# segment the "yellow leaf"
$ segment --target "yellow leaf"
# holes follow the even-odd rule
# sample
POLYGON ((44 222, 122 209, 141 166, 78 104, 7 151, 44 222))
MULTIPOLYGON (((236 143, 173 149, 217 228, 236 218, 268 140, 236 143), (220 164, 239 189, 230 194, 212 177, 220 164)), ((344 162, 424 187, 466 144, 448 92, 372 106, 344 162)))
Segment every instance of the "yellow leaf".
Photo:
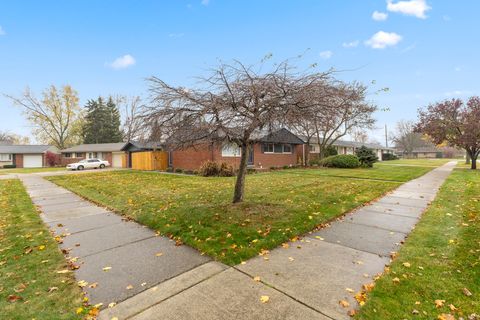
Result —
POLYGON ((411 267, 411 264, 408 262, 404 262, 403 265, 404 267, 409 268, 411 267))
POLYGON ((162 256, 164 254, 160 252, 158 253, 156 253, 155 256, 158 257, 162 256))
POLYGON ((101 269, 106 272, 107 271, 111 270, 113 268, 111 267, 105 267, 101 269))
POLYGON ((133 286, 131 285, 129 285, 125 288, 128 290, 134 289, 133 288, 133 286))
POLYGON ((108 308, 112 308, 117 304, 114 302, 112 302, 108 304, 108 308))
POLYGON ((254 281, 259 282, 261 280, 260 276, 255 276, 253 279, 254 281))
POLYGON ((350 306, 350 304, 345 300, 340 300, 339 303, 342 307, 346 308, 350 306))
POLYGON ((399 283, 400 281, 401 280, 397 277, 396 277, 392 279, 393 283, 399 283))
POLYGON ((265 303, 269 302, 269 296, 266 296, 264 295, 260 297, 260 301, 263 303, 265 303))
POLYGON ((438 316, 437 319, 440 320, 455 320, 455 317, 453 315, 449 314, 442 314, 438 316))
POLYGON ((293 261, 296 260, 292 257, 288 257, 289 261, 293 261))
POLYGON ((70 270, 66 269, 62 270, 56 272, 59 274, 64 274, 70 272, 70 270))
POLYGON ((88 284, 89 283, 84 280, 79 281, 77 282, 78 286, 83 287, 87 286, 88 284))
POLYGON ((78 307, 76 310, 76 314, 79 314, 83 312, 83 308, 82 307, 78 307))
POLYGON ((37 248, 40 250, 44 250, 45 249, 45 245, 41 245, 37 248))
POLYGON ((445 300, 440 300, 438 299, 434 301, 436 308, 438 308, 443 307, 443 306, 445 302, 445 300))
POLYGON ((350 288, 346 288, 346 291, 352 293, 354 292, 354 290, 350 288))
POLYGON ((320 240, 324 240, 325 239, 319 236, 315 236, 315 238, 320 240))

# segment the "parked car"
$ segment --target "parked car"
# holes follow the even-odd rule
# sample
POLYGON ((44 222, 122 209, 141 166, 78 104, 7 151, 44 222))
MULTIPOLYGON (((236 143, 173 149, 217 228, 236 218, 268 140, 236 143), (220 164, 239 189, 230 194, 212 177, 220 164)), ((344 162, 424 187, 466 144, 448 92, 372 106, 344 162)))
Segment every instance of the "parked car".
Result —
POLYGON ((95 169, 99 168, 102 169, 110 165, 111 164, 107 161, 98 159, 86 159, 75 163, 68 164, 66 167, 67 170, 74 170, 95 169))

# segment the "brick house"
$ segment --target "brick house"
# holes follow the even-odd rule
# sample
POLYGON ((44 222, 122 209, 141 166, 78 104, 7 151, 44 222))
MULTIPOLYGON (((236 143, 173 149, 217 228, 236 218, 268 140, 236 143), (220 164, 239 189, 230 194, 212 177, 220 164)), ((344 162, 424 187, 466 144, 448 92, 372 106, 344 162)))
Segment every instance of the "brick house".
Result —
MULTIPOLYGON (((272 167, 276 167, 291 166, 301 164, 303 156, 303 141, 288 130, 284 128, 271 133, 258 134, 252 140, 252 146, 249 154, 248 167, 259 169, 268 169, 272 167)), ((225 162, 233 166, 235 169, 239 167, 240 161, 240 149, 236 144, 226 142, 221 144, 204 142, 190 148, 179 150, 173 150, 169 152, 169 166, 186 170, 197 170, 205 161, 225 162)))
POLYGON ((0 167, 7 165, 14 165, 18 168, 27 168, 44 167, 48 166, 46 157, 48 151, 58 156, 58 160, 60 157, 59 152, 57 148, 53 146, 47 145, 0 145, 0 167))
POLYGON ((112 167, 120 168, 124 167, 125 163, 125 152, 121 150, 126 144, 124 141, 119 143, 112 143, 90 144, 84 144, 61 150, 61 163, 64 167, 68 164, 77 162, 84 159, 90 159, 95 158, 108 161, 112 167))

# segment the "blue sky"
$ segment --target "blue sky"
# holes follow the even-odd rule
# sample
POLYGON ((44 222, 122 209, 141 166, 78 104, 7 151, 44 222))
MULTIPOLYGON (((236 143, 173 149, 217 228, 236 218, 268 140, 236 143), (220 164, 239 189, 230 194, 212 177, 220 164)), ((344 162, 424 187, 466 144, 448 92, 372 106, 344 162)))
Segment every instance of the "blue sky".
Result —
MULTIPOLYGON (((479 73, 480 22, 477 15, 480 10, 480 2, 475 0, 453 1, 414 0, 408 1, 362 0, 285 1, 281 0, 243 1, 200 0, 190 1, 111 1, 80 0, 72 1, 0 1, 0 93, 19 95, 27 85, 39 95, 43 89, 51 85, 71 84, 79 93, 82 105, 88 99, 110 94, 147 95, 145 78, 154 75, 174 84, 187 85, 220 59, 225 60, 238 59, 247 63, 255 63, 271 52, 274 60, 282 60, 307 51, 301 63, 308 65, 316 61, 321 69, 335 68, 346 71, 340 75, 343 80, 357 80, 368 83, 375 79, 376 85, 372 88, 388 87, 390 92, 370 96, 380 107, 389 107, 390 111, 376 113, 380 129, 371 132, 371 136, 382 142, 383 125, 387 124, 391 129, 399 119, 415 119, 417 108, 434 101, 454 97, 464 97, 480 93, 479 73)), ((0 100, 0 129, 29 136, 31 129, 19 110, 2 96, 0 100)))

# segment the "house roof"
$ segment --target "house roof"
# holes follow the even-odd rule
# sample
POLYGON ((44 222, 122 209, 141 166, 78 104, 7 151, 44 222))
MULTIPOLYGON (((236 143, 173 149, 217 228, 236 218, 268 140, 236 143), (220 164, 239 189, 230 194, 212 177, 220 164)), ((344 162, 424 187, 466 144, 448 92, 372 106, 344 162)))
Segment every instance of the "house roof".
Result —
POLYGON ((128 143, 124 142, 121 142, 117 143, 112 143, 90 144, 83 144, 75 146, 65 149, 61 150, 62 153, 81 152, 109 152, 122 151, 122 148, 128 143))
MULTIPOLYGON (((340 140, 336 140, 333 144, 333 146, 347 147, 358 148, 362 146, 373 149, 391 150, 395 150, 393 148, 389 148, 377 143, 364 143, 352 141, 340 140)), ((310 143, 318 143, 318 139, 314 137, 312 137, 310 141, 310 143)), ((301 136, 302 140, 305 141, 307 140, 305 136, 301 136)))
POLYGON ((278 130, 270 133, 261 135, 259 138, 253 139, 260 142, 269 143, 274 143, 297 144, 302 144, 305 142, 304 141, 294 134, 288 130, 284 128, 278 130))
POLYGON ((130 141, 123 146, 122 151, 137 151, 148 150, 159 149, 163 149, 163 145, 162 143, 152 142, 146 142, 130 141))
POLYGON ((57 152, 58 150, 56 147, 48 145, 0 145, 0 153, 7 154, 33 154, 44 153, 48 151, 57 152))
MULTIPOLYGON (((434 146, 427 146, 423 147, 414 148, 411 153, 432 153, 443 152, 443 150, 434 146)), ((400 153, 406 152, 405 151, 405 150, 401 148, 396 148, 396 151, 400 153)))

